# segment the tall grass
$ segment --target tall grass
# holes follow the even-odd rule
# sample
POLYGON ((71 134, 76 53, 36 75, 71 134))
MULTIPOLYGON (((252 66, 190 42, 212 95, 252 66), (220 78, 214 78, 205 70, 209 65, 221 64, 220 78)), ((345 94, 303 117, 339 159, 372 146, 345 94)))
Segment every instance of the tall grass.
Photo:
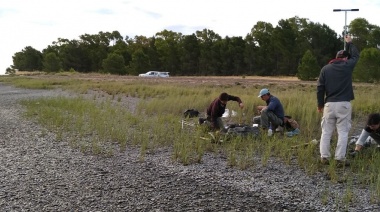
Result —
MULTIPOLYGON (((353 198, 351 190, 352 184, 357 183, 370 188, 373 202, 377 202, 380 198, 380 166, 379 153, 365 150, 363 156, 352 161, 351 169, 344 169, 344 175, 335 167, 333 163, 329 166, 322 166, 318 163, 319 155, 319 146, 314 144, 307 144, 314 139, 319 140, 321 132, 320 128, 321 114, 317 112, 316 85, 307 83, 279 84, 265 84, 261 83, 244 85, 237 83, 215 85, 205 84, 181 84, 150 80, 146 81, 138 79, 126 81, 117 81, 78 79, 44 79, 21 77, 0 77, 0 82, 12 83, 16 86, 28 88, 59 88, 72 90, 82 94, 91 91, 99 91, 99 95, 92 94, 92 98, 74 98, 70 97, 44 98, 33 100, 25 100, 21 103, 27 107, 27 116, 37 120, 49 130, 56 132, 57 140, 69 140, 73 147, 96 154, 112 155, 114 150, 113 146, 118 146, 120 151, 125 150, 130 145, 140 147, 140 159, 144 160, 145 155, 162 147, 171 147, 173 159, 184 164, 201 163, 205 153, 225 154, 227 165, 243 169, 251 168, 260 163, 265 166, 272 157, 286 164, 296 164, 310 175, 320 171, 326 172, 332 182, 348 182, 347 189, 341 200, 346 204, 350 203, 353 198), (288 138, 277 134, 270 138, 263 136, 259 138, 231 138, 220 144, 210 142, 207 132, 202 127, 190 127, 182 130, 180 122, 184 111, 191 108, 204 112, 210 102, 222 92, 238 96, 244 101, 245 108, 241 110, 236 102, 229 102, 226 107, 239 113, 236 117, 229 117, 224 121, 232 123, 252 124, 252 118, 255 114, 257 105, 266 105, 261 99, 257 97, 259 90, 264 87, 269 88, 272 95, 277 96, 283 104, 287 115, 291 115, 300 124, 301 134, 295 137, 288 138), (134 113, 123 107, 123 97, 137 97, 139 102, 134 113), (347 177, 350 173, 353 177, 347 177)), ((368 113, 379 112, 378 95, 380 87, 369 84, 355 84, 355 98, 352 102, 353 108, 353 128, 351 134, 362 127, 368 113)), ((333 154, 337 136, 335 131, 332 141, 331 150, 333 154)), ((326 192, 322 198, 325 202, 331 195, 326 192)), ((197 119, 187 120, 196 123, 197 119)))
POLYGON ((103 102, 97 105, 95 102, 82 98, 76 98, 58 97, 56 98, 44 98, 32 100, 23 100, 21 103, 27 107, 26 116, 34 118, 40 123, 57 134, 57 140, 61 140, 65 137, 76 138, 77 141, 72 140, 75 146, 80 146, 82 150, 88 150, 92 146, 99 150, 99 146, 103 146, 103 142, 110 141, 125 146, 125 142, 128 138, 129 132, 131 128, 135 127, 137 118, 124 109, 111 106, 110 102, 103 102))

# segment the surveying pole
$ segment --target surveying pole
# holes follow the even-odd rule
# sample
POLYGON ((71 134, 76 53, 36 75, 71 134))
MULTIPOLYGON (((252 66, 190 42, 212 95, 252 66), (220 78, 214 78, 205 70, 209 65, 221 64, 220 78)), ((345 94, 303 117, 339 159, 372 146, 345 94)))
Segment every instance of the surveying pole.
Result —
POLYGON ((344 50, 347 50, 345 49, 346 47, 345 42, 345 38, 347 34, 347 12, 350 11, 359 11, 359 9, 333 9, 333 12, 339 12, 344 11, 345 13, 345 20, 344 31, 343 36, 344 46, 344 50))

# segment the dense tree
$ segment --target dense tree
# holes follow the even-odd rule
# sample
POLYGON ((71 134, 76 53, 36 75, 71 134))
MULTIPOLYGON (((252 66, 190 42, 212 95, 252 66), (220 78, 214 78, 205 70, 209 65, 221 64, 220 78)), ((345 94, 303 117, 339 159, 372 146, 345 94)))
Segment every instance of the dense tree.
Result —
POLYGON ((244 59, 245 41, 241 38, 243 37, 229 37, 227 36, 221 41, 220 56, 222 64, 220 72, 221 75, 242 75, 244 74, 245 66, 244 59))
MULTIPOLYGON (((115 53, 122 56, 123 57, 125 62, 125 66, 128 66, 130 62, 132 59, 131 53, 130 53, 128 44, 122 40, 119 40, 115 41, 114 45, 110 47, 109 53, 115 53)), ((128 41, 128 38, 127 39, 128 41)))
MULTIPOLYGON (((274 28, 272 24, 260 21, 256 23, 244 39, 240 37, 228 37, 222 38, 216 33, 208 29, 197 31, 193 34, 187 35, 166 30, 156 33, 153 37, 136 36, 131 40, 127 35, 124 39, 118 31, 79 35, 79 39, 70 40, 59 38, 40 53, 31 47, 26 47, 23 51, 15 53, 13 67, 22 70, 62 70, 66 71, 74 69, 79 72, 97 72, 106 71, 103 65, 112 64, 111 61, 123 61, 128 74, 135 75, 149 70, 168 71, 172 76, 179 75, 286 75, 292 76, 296 75, 304 54, 309 50, 321 67, 334 57, 337 51, 343 48, 343 38, 324 24, 314 23, 307 19, 296 16, 288 19, 281 19, 274 28)), ((359 18, 351 22, 350 31, 354 36, 354 42, 362 50, 380 45, 380 28, 369 23, 364 19, 359 18)), ((119 74, 125 74, 125 70, 118 68, 110 70, 119 74)))
POLYGON ((149 39, 149 47, 147 50, 146 54, 147 54, 149 58, 150 70, 161 70, 161 68, 162 66, 160 61, 158 52, 156 46, 156 41, 155 37, 153 37, 149 39))
POLYGON ((320 67, 324 66, 330 60, 335 57, 337 51, 343 48, 343 42, 337 37, 337 33, 324 24, 315 23, 311 22, 306 27, 303 35, 307 41, 310 47, 308 49, 312 51, 313 54, 316 58, 320 67))
POLYGON ((196 31, 196 35, 199 43, 200 49, 199 66, 199 70, 200 70, 199 74, 204 75, 211 75, 216 74, 219 68, 220 64, 220 53, 219 48, 220 48, 218 44, 222 39, 220 36, 213 31, 208 29, 204 29, 201 31, 196 31))
POLYGON ((354 70, 353 76, 355 80, 365 82, 376 82, 380 81, 380 52, 378 49, 374 48, 368 48, 361 51, 359 60, 354 70))
POLYGON ((320 70, 320 66, 318 64, 316 59, 310 50, 307 50, 302 58, 301 62, 298 67, 297 77, 302 80, 315 80, 319 75, 320 70))
POLYGON ((151 39, 148 38, 144 36, 136 36, 132 39, 127 40, 128 44, 128 50, 129 52, 132 56, 129 66, 129 71, 128 69, 129 74, 136 74, 144 72, 144 73, 151 69, 151 65, 149 55, 149 51, 151 44, 151 39))
POLYGON ((140 73, 145 73, 150 68, 149 59, 148 55, 145 54, 142 49, 138 49, 138 50, 134 52, 132 56, 132 60, 130 64, 128 72, 132 75, 136 75, 140 73))
POLYGON ((349 28, 350 29, 349 33, 353 35, 353 41, 359 50, 361 50, 368 47, 368 42, 370 39, 371 29, 372 31, 371 26, 367 20, 363 18, 359 18, 355 19, 350 23, 349 28))
POLYGON ((249 35, 251 34, 247 34, 244 40, 245 40, 246 43, 244 53, 244 61, 246 65, 245 75, 255 75, 255 66, 257 65, 256 62, 256 52, 258 51, 258 47, 256 45, 252 36, 249 35))
POLYGON ((11 74, 9 75, 14 74, 15 74, 15 69, 10 68, 9 66, 7 69, 6 67, 6 71, 5 74, 11 74))
POLYGON ((62 68, 67 71, 71 69, 73 69, 79 72, 91 72, 90 68, 91 66, 91 61, 90 56, 86 50, 86 48, 82 48, 81 44, 78 40, 74 40, 62 39, 59 38, 57 43, 53 43, 53 44, 58 45, 59 51, 59 56, 61 60, 62 64, 62 68))
POLYGON ((297 42, 298 32, 296 28, 293 28, 289 20, 280 20, 277 27, 273 30, 273 41, 274 49, 276 50, 274 54, 275 58, 275 62, 276 66, 274 71, 273 69, 273 74, 278 75, 288 75, 295 74, 296 67, 298 63, 297 42))
POLYGON ((13 59, 13 64, 12 68, 14 69, 18 69, 20 71, 35 71, 42 70, 42 53, 39 51, 30 46, 26 46, 21 52, 14 53, 16 54, 12 57, 13 59))
POLYGON ((43 70, 49 72, 56 72, 60 71, 61 67, 61 63, 59 57, 54 52, 50 52, 46 54, 44 54, 43 61, 43 70))
POLYGON ((380 27, 375 25, 373 25, 372 24, 373 28, 371 32, 370 40, 368 42, 368 47, 375 47, 380 49, 380 27))
POLYGON ((172 31, 165 30, 158 33, 156 33, 156 45, 157 51, 159 55, 160 61, 163 67, 163 69, 162 70, 170 72, 173 75, 180 74, 179 71, 180 66, 179 61, 180 61, 179 50, 179 46, 178 44, 182 36, 182 34, 181 33, 177 33, 172 31))
POLYGON ((110 46, 112 46, 121 41, 123 41, 123 36, 121 36, 121 35, 118 31, 114 31, 108 35, 108 38, 111 43, 112 41, 112 45, 110 46))
POLYGON ((114 35, 108 32, 99 32, 98 34, 90 35, 89 34, 81 35, 80 38, 79 48, 86 53, 86 58, 90 61, 89 66, 85 67, 85 69, 89 72, 97 72, 101 69, 102 61, 107 57, 108 51, 110 44, 110 42, 114 40, 113 35, 114 37, 114 35))
POLYGON ((376 46, 380 44, 380 30, 379 26, 373 25, 369 23, 366 19, 362 18, 359 18, 352 20, 349 26, 350 30, 350 32, 354 37, 353 43, 354 41, 356 46, 358 46, 359 50, 361 50, 365 48, 378 47, 376 46))
POLYGON ((275 61, 273 56, 275 51, 274 48, 272 39, 273 31, 274 29, 272 24, 260 21, 251 29, 251 34, 249 35, 253 37, 253 39, 254 43, 258 46, 258 50, 256 56, 257 65, 256 67, 258 76, 259 75, 272 75, 275 68, 275 61))
POLYGON ((156 37, 150 37, 150 38, 143 36, 136 36, 132 39, 126 39, 128 52, 130 56, 128 60, 129 66, 128 65, 130 74, 135 73, 147 72, 149 70, 161 70, 162 68, 160 61, 159 55, 156 46, 156 37), (135 68, 134 67, 138 70, 131 70, 135 68))
POLYGON ((180 57, 181 71, 181 75, 194 75, 199 74, 199 65, 200 49, 199 44, 197 38, 194 33, 193 35, 186 35, 181 39, 180 46, 180 57))
POLYGON ((144 36, 136 36, 132 39, 128 39, 127 41, 130 52, 132 53, 136 51, 141 50, 145 53, 150 46, 150 39, 148 37, 144 36))
POLYGON ((104 72, 114 74, 124 75, 126 74, 126 70, 125 63, 123 56, 120 55, 116 53, 110 53, 107 57, 107 58, 102 61, 102 67, 104 72))

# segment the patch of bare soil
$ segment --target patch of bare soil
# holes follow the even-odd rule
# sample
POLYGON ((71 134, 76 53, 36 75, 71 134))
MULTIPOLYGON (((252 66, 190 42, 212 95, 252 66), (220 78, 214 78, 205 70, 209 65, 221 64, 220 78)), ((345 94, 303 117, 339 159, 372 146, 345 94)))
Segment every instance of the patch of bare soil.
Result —
POLYGON ((105 74, 72 74, 66 73, 68 74, 56 74, 52 75, 48 74, 40 74, 28 75, 29 77, 38 78, 49 78, 56 79, 60 78, 92 80, 97 81, 131 81, 140 80, 154 82, 178 83, 181 84, 211 84, 216 85, 221 84, 225 85, 238 83, 242 85, 263 84, 273 84, 271 83, 280 84, 294 83, 307 84, 317 83, 310 81, 301 81, 295 77, 272 77, 250 76, 227 76, 223 77, 211 76, 173 76, 166 78, 155 78, 132 76, 121 76, 105 74))

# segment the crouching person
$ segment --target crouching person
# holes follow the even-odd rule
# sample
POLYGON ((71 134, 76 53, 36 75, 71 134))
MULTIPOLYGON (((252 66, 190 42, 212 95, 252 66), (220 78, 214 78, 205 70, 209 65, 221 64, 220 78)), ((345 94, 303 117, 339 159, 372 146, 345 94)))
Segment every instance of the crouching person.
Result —
POLYGON ((264 88, 259 93, 258 97, 262 99, 266 104, 265 106, 257 106, 257 110, 260 114, 260 116, 253 117, 253 121, 255 124, 259 124, 264 131, 268 129, 276 130, 278 127, 283 126, 284 122, 284 110, 282 105, 279 99, 271 94, 268 89, 264 88))
POLYGON ((353 157, 354 157, 361 151, 363 147, 365 142, 369 136, 379 145, 380 145, 380 114, 378 113, 373 113, 368 116, 366 127, 362 130, 362 131, 360 136, 356 143, 356 146, 354 152, 352 152, 349 154, 353 157))
POLYGON ((207 119, 207 124, 208 122, 212 131, 220 131, 225 132, 226 130, 224 126, 224 123, 221 117, 225 112, 226 106, 228 101, 234 101, 238 102, 240 108, 242 108, 245 106, 239 97, 230 95, 226 93, 221 93, 218 98, 217 98, 211 103, 207 109, 207 116, 206 120, 202 119, 199 119, 199 123, 201 124, 205 122, 207 119))

